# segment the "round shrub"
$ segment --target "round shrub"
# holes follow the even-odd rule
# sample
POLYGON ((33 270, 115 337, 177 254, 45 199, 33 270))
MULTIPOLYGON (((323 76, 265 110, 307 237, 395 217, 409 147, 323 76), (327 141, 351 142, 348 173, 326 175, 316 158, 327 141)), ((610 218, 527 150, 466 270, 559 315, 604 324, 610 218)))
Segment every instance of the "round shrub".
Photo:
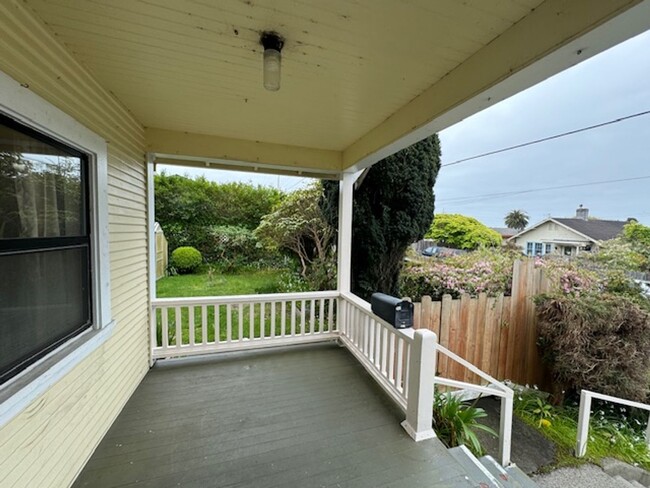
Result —
POLYGON ((202 255, 196 248, 189 246, 176 248, 172 253, 171 258, 171 265, 175 268, 177 272, 182 274, 193 273, 202 263, 202 255))

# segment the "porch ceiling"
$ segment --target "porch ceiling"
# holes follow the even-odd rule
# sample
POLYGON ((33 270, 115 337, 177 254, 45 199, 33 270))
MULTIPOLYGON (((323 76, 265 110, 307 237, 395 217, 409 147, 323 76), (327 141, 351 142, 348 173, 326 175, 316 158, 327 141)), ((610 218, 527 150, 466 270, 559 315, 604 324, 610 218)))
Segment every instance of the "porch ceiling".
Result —
POLYGON ((641 0, 610 0, 606 2, 550 0, 414 0, 407 2, 392 0, 327 1, 268 0, 205 2, 194 0, 25 0, 32 9, 91 72, 147 127, 163 130, 149 130, 149 149, 154 152, 337 171, 354 165, 365 166, 413 141, 405 136, 419 128, 416 139, 452 123, 643 29, 639 25, 622 29, 617 37, 583 46, 582 59, 573 56, 488 97, 443 120, 439 118, 559 48, 636 5, 641 0), (282 64, 282 87, 278 93, 263 90, 260 31, 274 29, 286 37, 282 64), (186 137, 219 136, 193 152, 168 147, 170 139, 180 147, 192 145, 186 137))

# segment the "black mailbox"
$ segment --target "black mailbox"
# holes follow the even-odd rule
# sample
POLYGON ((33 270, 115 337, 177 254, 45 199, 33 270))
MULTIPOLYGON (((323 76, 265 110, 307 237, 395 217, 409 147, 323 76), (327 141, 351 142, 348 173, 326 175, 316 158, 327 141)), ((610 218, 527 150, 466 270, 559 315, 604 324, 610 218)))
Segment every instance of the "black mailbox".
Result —
POLYGON ((371 308, 374 313, 398 329, 413 327, 414 305, 409 301, 407 301, 381 293, 374 293, 371 297, 371 308))

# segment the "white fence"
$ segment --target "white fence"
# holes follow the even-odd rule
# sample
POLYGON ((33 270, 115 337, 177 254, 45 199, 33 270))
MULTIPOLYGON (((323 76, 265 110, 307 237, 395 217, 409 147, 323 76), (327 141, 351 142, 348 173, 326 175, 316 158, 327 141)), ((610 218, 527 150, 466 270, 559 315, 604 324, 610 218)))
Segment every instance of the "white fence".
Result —
POLYGON ((436 436, 432 428, 432 414, 435 386, 442 386, 502 397, 500 440, 500 461, 505 466, 510 465, 510 450, 513 394, 512 390, 439 344, 435 333, 425 329, 397 329, 371 312, 370 304, 352 294, 327 291, 302 293, 211 297, 172 298, 156 299, 152 301, 151 328, 152 358, 157 359, 317 342, 338 339, 357 359, 377 382, 406 414, 403 427, 417 441, 436 436), (436 376, 436 364, 439 353, 469 369, 483 380, 487 385, 478 385, 436 376))
MULTIPOLYGON (((640 409, 650 412, 650 405, 610 396, 586 390, 582 390, 580 400, 577 440, 575 453, 576 457, 583 457, 586 453, 589 435, 589 426, 591 414, 591 409, 592 399, 596 399, 640 409)), ((646 430, 646 441, 650 449, 650 417, 648 423, 646 430)))

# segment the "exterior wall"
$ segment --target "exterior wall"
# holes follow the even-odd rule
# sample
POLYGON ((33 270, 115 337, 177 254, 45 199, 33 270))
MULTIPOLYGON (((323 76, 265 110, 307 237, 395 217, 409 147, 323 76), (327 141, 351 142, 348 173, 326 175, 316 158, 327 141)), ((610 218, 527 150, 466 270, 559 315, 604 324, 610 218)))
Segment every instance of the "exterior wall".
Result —
POLYGON ((21 0, 8 0, 0 3, 0 69, 108 141, 109 216, 112 311, 117 326, 112 337, 84 361, 0 430, 0 487, 64 487, 70 485, 147 371, 148 367, 148 302, 145 167, 143 127, 79 65, 21 0))
POLYGON ((549 221, 515 239, 514 242, 526 251, 526 242, 543 242, 541 243, 552 242, 557 243, 566 242, 575 245, 577 242, 584 246, 592 243, 580 235, 558 224, 549 221))

